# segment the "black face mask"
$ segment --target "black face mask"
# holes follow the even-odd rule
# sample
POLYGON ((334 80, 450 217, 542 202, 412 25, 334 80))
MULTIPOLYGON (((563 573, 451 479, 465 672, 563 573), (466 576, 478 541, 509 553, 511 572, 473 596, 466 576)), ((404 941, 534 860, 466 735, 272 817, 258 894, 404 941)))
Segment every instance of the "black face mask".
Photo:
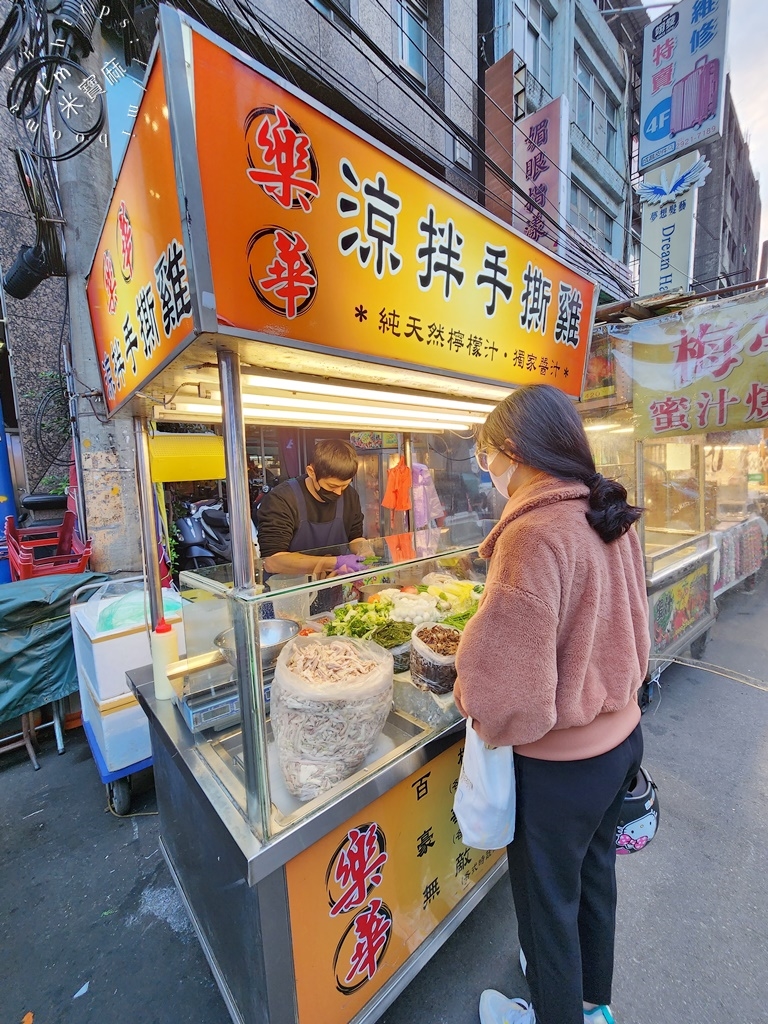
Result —
POLYGON ((327 503, 334 503, 340 499, 342 495, 324 488, 316 485, 317 490, 321 500, 327 503))

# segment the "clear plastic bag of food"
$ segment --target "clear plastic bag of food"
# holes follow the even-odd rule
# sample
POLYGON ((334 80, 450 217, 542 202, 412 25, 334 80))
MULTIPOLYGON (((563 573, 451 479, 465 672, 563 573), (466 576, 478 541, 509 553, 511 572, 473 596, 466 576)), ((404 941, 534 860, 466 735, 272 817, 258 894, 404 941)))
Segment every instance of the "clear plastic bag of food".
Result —
POLYGON ((455 665, 456 653, 461 634, 457 629, 439 624, 426 624, 414 630, 411 640, 410 669, 412 681, 417 685, 439 694, 446 694, 453 690, 457 674, 455 665))
POLYGON ((279 655, 272 686, 270 715, 278 751, 279 764, 289 791, 304 802, 316 797, 355 772, 376 745, 392 705, 393 695, 393 659, 391 653, 373 642, 344 637, 318 636, 295 637, 279 655))

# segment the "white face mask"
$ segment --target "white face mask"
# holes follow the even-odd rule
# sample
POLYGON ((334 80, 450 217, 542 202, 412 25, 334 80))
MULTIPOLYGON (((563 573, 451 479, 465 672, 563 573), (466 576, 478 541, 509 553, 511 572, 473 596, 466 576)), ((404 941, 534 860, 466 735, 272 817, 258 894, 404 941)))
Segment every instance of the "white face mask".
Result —
POLYGON ((510 498, 508 489, 511 480, 518 467, 516 462, 510 460, 510 464, 503 474, 499 475, 494 474, 489 468, 489 474, 496 490, 506 499, 510 498))

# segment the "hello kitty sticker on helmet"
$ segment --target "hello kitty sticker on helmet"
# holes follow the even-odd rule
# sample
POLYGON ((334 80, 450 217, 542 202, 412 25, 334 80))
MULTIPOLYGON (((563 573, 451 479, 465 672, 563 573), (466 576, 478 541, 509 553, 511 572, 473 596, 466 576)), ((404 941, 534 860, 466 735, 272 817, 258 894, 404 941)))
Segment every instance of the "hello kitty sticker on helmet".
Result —
POLYGON ((659 817, 658 791, 650 775, 641 767, 632 783, 625 799, 617 828, 616 839, 617 854, 628 854, 644 849, 654 837, 658 829, 659 817))

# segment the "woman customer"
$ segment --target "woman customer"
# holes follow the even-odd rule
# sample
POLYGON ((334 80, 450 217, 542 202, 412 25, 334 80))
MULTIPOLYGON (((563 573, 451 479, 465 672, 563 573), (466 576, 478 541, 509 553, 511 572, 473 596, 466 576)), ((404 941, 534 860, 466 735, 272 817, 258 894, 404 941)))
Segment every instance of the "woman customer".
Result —
POLYGON ((465 630, 457 656, 456 704, 487 744, 513 746, 517 789, 516 835, 507 852, 520 941, 532 1004, 487 989, 480 998, 481 1024, 603 1024, 614 1021, 610 1011, 616 911, 615 834, 623 799, 640 765, 643 746, 636 693, 646 675, 649 652, 648 616, 643 559, 634 525, 642 511, 628 504, 625 487, 598 474, 584 428, 571 400, 550 385, 537 385, 513 391, 488 417, 477 437, 478 460, 507 500, 501 520, 480 549, 490 561, 484 600, 465 630))

